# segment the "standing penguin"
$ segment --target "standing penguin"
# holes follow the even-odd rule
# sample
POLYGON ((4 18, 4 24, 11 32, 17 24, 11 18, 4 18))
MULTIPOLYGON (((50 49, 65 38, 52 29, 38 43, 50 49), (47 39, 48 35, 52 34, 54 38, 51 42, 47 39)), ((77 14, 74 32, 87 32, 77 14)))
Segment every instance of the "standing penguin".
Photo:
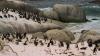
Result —
POLYGON ((37 36, 34 41, 34 45, 37 46, 38 45, 38 41, 37 36))
POLYGON ((46 34, 45 34, 43 35, 45 42, 49 39, 48 38, 46 34))
POLYGON ((93 54, 96 55, 98 44, 95 44, 95 46, 93 50, 93 54))
POLYGON ((27 37, 26 40, 24 44, 25 45, 27 45, 28 39, 27 37))
POLYGON ((87 42, 89 47, 92 47, 92 43, 93 45, 92 40, 93 39, 88 39, 88 41, 87 42))
POLYGON ((27 34, 26 31, 23 35, 23 38, 25 38, 27 34))
POLYGON ((62 41, 60 41, 59 47, 64 47, 64 45, 62 41))
POLYGON ((52 39, 53 38, 51 38, 47 46, 48 47, 50 47, 50 43, 52 45, 54 45, 54 43, 52 39))
POLYGON ((66 42, 67 48, 68 51, 70 47, 70 45, 69 41, 67 44, 66 42))

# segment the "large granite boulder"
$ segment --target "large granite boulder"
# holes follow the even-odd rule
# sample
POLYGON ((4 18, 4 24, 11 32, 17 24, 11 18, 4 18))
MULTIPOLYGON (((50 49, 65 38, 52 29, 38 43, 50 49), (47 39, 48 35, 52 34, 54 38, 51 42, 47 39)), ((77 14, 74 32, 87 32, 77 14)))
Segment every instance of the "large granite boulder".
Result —
POLYGON ((55 6, 54 4, 53 10, 58 14, 59 18, 60 21, 69 22, 82 22, 87 21, 86 18, 85 11, 84 10, 80 8, 81 7, 77 5, 73 5, 69 4, 71 5, 67 4, 56 4, 55 6))
POLYGON ((43 32, 45 32, 52 29, 63 29, 63 27, 59 25, 52 23, 40 23, 42 24, 35 22, 34 22, 30 20, 22 19, 20 19, 16 21, 14 20, 0 20, 0 33, 13 33, 18 32, 23 33, 27 32, 28 33, 43 32))
POLYGON ((49 39, 53 38, 51 39, 56 40, 64 42, 70 42, 75 39, 74 34, 73 36, 72 32, 68 31, 64 32, 66 31, 55 29, 51 30, 48 30, 46 33, 46 34, 48 38, 49 39))
POLYGON ((47 9, 45 9, 40 12, 40 15, 44 17, 48 17, 47 18, 59 20, 58 18, 58 14, 51 8, 47 9))
MULTIPOLYGON (((84 30, 83 29, 82 34, 79 39, 78 42, 85 41, 86 41, 90 39, 94 42, 93 43, 98 40, 100 40, 100 32, 93 30, 84 30)), ((99 43, 100 43, 100 42, 99 41, 99 43)))

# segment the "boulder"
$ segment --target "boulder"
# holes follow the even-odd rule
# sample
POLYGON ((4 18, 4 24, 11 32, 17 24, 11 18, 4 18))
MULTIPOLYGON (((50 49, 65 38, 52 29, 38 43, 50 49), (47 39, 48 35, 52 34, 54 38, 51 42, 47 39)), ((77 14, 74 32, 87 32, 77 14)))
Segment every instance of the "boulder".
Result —
POLYGON ((26 33, 24 32, 30 33, 43 32, 45 32, 52 29, 62 29, 63 27, 59 25, 52 23, 41 23, 41 24, 37 22, 34 22, 29 20, 23 19, 21 19, 16 21, 14 20, 0 20, 0 33, 16 33, 14 32, 26 33))
POLYGON ((46 34, 48 38, 49 39, 53 38, 51 39, 56 40, 64 42, 70 42, 75 39, 73 35, 72 37, 73 34, 68 33, 71 31, 67 32, 63 31, 63 30, 54 29, 52 30, 48 30, 46 33, 46 34))
POLYGON ((87 21, 86 17, 85 12, 84 10, 80 8, 81 7, 77 5, 65 4, 56 4, 53 6, 53 10, 58 14, 59 18, 60 21, 67 22, 83 22, 87 21))
POLYGON ((92 39, 93 43, 98 40, 100 40, 100 33, 96 31, 92 30, 85 30, 81 32, 83 33, 82 34, 79 39, 78 42, 85 41, 89 40, 87 39, 92 39))
POLYGON ((42 10, 40 14, 41 16, 46 17, 51 19, 55 19, 60 20, 58 19, 58 15, 53 9, 49 9, 47 10, 42 10))

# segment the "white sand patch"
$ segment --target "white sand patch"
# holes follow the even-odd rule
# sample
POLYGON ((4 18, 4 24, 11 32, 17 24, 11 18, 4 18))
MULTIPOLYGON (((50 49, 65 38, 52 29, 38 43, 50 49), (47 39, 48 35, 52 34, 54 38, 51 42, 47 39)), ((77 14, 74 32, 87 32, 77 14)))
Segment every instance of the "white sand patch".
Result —
MULTIPOLYGON (((28 45, 24 45, 21 43, 18 45, 17 45, 13 43, 8 43, 8 46, 9 44, 14 51, 15 52, 19 55, 17 56, 69 56, 67 55, 76 56, 83 56, 82 52, 86 53, 83 55, 85 56, 99 56, 100 55, 100 51, 98 51, 97 50, 96 55, 93 55, 93 51, 92 51, 95 45, 94 45, 90 48, 89 46, 88 48, 87 42, 84 42, 84 45, 81 45, 81 43, 78 43, 79 50, 77 47, 76 49, 76 44, 70 44, 70 49, 68 50, 67 51, 66 46, 64 43, 64 47, 58 47, 58 42, 54 45, 49 46, 51 47, 47 47, 47 44, 45 44, 42 46, 40 45, 36 46, 32 43, 28 43, 28 45), (86 50, 80 50, 82 49, 79 49, 83 47, 87 47, 86 50)), ((12 49, 7 48, 11 51, 5 51, 4 49, 4 52, 0 51, 0 56, 8 56, 6 55, 11 56, 15 56, 17 55, 10 50, 12 49)), ((7 49, 6 46, 5 48, 7 49)))

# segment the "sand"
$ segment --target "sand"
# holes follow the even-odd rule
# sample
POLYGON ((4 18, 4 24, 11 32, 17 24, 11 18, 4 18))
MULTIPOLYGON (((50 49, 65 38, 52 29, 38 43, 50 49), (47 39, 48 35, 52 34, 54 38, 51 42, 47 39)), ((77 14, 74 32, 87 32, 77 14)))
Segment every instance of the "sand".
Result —
MULTIPOLYGON (((33 45, 35 44, 29 41, 28 40, 27 45, 23 45, 23 43, 24 43, 26 39, 22 39, 24 40, 18 44, 20 45, 17 45, 13 42, 8 42, 5 44, 9 46, 5 46, 3 50, 1 51, 0 52, 0 56, 99 56, 100 55, 100 51, 97 50, 96 55, 93 54, 93 50, 95 46, 94 44, 92 47, 88 47, 88 45, 86 41, 85 41, 83 46, 81 43, 77 43, 79 48, 76 48, 76 44, 70 44, 70 47, 68 51, 66 48, 66 46, 64 42, 64 47, 60 47, 58 46, 59 42, 60 41, 56 41, 56 44, 52 45, 49 47, 48 48, 46 43, 48 43, 49 41, 49 40, 46 42, 42 39, 37 38, 39 39, 37 40, 42 40, 44 44, 42 47, 40 44, 40 42, 37 46, 33 45), (83 47, 87 47, 86 50, 80 50, 82 49, 79 49, 83 47)), ((28 38, 30 38, 30 35, 27 35, 28 38)), ((34 39, 33 40, 34 42, 34 39)))

